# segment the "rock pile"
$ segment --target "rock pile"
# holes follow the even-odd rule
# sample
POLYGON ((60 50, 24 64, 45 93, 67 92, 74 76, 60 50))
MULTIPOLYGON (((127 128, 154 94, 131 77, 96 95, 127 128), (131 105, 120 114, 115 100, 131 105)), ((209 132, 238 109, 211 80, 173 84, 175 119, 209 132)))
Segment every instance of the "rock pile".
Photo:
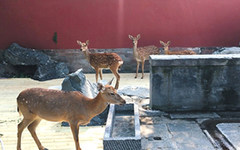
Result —
POLYGON ((29 77, 33 79, 42 81, 52 79, 65 77, 69 72, 68 68, 66 64, 62 62, 58 62, 54 60, 53 60, 47 55, 39 50, 32 49, 28 48, 24 48, 15 43, 13 43, 9 48, 4 51, 2 57, 2 62, 0 59, 0 65, 1 69, 0 73, 0 77, 20 77, 24 76, 29 77))

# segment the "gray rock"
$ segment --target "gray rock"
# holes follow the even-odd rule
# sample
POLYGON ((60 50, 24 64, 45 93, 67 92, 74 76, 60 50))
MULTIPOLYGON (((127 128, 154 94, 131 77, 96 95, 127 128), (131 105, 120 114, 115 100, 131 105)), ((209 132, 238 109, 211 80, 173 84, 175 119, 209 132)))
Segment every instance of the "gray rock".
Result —
POLYGON ((118 92, 120 94, 130 96, 135 96, 143 98, 149 98, 149 90, 148 88, 140 87, 130 86, 126 86, 126 87, 119 89, 118 92))
MULTIPOLYGON (((83 74, 82 69, 80 69, 75 72, 71 74, 68 75, 64 80, 62 84, 62 90, 67 91, 79 91, 84 95, 87 97, 92 98, 93 98, 98 94, 97 85, 94 83, 92 83, 88 80, 87 80, 85 75, 83 74)), ((88 125, 101 125, 105 124, 107 117, 108 112, 108 108, 107 108, 100 114, 94 117, 88 125)), ((65 123, 64 123, 61 125, 69 125, 65 123)))
POLYGON ((0 69, 1 67, 0 72, 0 77, 6 77, 7 78, 15 76, 17 73, 17 72, 13 66, 8 64, 4 62, 1 64, 0 65, 0 69))
POLYGON ((67 91, 79 91, 84 95, 90 98, 94 98, 97 94, 98 93, 97 86, 96 84, 92 83, 88 80, 87 80, 85 75, 83 74, 82 69, 80 69, 75 72, 71 74, 70 74, 63 80, 62 85, 62 90, 67 91))
POLYGON ((52 79, 65 77, 69 72, 68 68, 66 64, 61 62, 60 63, 51 59, 49 56, 42 52, 38 50, 28 48, 24 48, 15 43, 13 43, 9 48, 4 51, 3 57, 4 61, 2 62, 5 62, 13 67, 17 73, 15 74, 28 74, 24 71, 26 70, 31 71, 33 75, 30 75, 31 78, 42 81, 52 79), (23 69, 18 69, 21 68, 23 69))
POLYGON ((65 77, 69 72, 67 65, 65 63, 49 62, 51 63, 47 63, 38 65, 38 67, 33 77, 31 78, 42 81, 52 79, 65 77))
POLYGON ((51 60, 50 57, 43 53, 44 52, 36 51, 35 49, 25 48, 22 47, 16 43, 12 43, 9 48, 5 50, 4 55, 4 57, 7 63, 9 63, 13 65, 37 65, 42 63, 43 64, 51 60))
POLYGON ((228 47, 224 48, 214 52, 213 54, 240 54, 240 47, 228 47))

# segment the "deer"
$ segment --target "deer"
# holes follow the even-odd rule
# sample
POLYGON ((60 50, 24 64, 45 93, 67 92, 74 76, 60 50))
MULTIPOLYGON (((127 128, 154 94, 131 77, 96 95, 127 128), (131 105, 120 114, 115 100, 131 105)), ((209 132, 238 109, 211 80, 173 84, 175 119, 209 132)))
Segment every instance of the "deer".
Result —
POLYGON ((21 138, 23 130, 27 127, 39 149, 40 150, 47 150, 40 142, 35 131, 38 125, 42 119, 50 121, 59 122, 65 121, 69 123, 73 136, 75 143, 76 150, 81 150, 78 137, 79 131, 79 125, 84 125, 88 124, 93 117, 103 112, 110 103, 113 104, 122 105, 127 102, 118 94, 117 95, 117 90, 110 85, 113 79, 107 84, 103 85, 99 82, 97 87, 99 92, 95 98, 89 98, 85 96, 78 91, 65 91, 49 89, 37 88, 33 88, 27 89, 23 91, 18 95, 17 100, 17 106, 19 113, 23 115, 22 121, 18 124, 17 143, 17 150, 21 150, 21 138))
POLYGON ((118 54, 114 53, 90 53, 88 48, 89 42, 89 40, 88 39, 85 43, 78 40, 77 39, 77 43, 81 46, 81 50, 82 50, 85 56, 85 57, 90 64, 94 69, 96 73, 96 84, 98 81, 98 74, 100 74, 100 78, 102 81, 102 69, 110 69, 112 73, 113 73, 116 78, 115 90, 119 88, 120 76, 118 72, 119 69, 123 63, 123 61, 121 57, 118 54))
POLYGON ((165 55, 194 55, 197 53, 191 50, 187 50, 175 51, 169 51, 169 46, 171 42, 170 41, 166 42, 166 43, 160 40, 160 44, 164 45, 163 46, 165 55))
POLYGON ((138 71, 140 63, 142 63, 142 75, 141 79, 145 78, 144 77, 144 65, 146 60, 149 60, 149 56, 152 55, 158 55, 160 53, 159 49, 155 46, 153 45, 141 47, 137 47, 138 41, 141 37, 141 35, 139 34, 135 37, 131 36, 133 35, 128 35, 131 40, 132 40, 133 44, 133 54, 135 61, 136 59, 137 64, 136 69, 136 73, 135 78, 139 77, 138 76, 138 71))

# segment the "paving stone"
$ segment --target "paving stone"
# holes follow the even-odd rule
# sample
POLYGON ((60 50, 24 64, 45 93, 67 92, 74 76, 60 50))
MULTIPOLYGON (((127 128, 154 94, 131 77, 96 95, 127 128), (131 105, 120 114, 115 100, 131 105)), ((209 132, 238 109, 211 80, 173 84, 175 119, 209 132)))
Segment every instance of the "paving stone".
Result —
POLYGON ((172 137, 172 135, 168 132, 168 128, 167 128, 166 124, 157 124, 155 125, 141 125, 141 136, 144 137, 161 137, 162 140, 168 139, 172 137))
POLYGON ((170 116, 171 119, 192 119, 199 118, 197 119, 202 118, 219 118, 220 116, 214 112, 206 113, 199 112, 197 113, 171 113, 170 116))
POLYGON ((176 144, 179 150, 200 150, 198 149, 205 150, 214 150, 214 148, 213 146, 204 134, 198 125, 199 124, 193 123, 170 123, 168 124, 167 124, 169 132, 170 132, 172 136, 172 140, 177 143, 176 144))
POLYGON ((217 127, 219 130, 228 140, 235 148, 235 149, 240 150, 240 123, 219 123, 221 124, 217 124, 217 127))
POLYGON ((155 140, 150 140, 146 138, 142 138, 141 142, 142 144, 142 150, 178 150, 177 145, 176 147, 175 143, 170 140, 157 141, 155 140))

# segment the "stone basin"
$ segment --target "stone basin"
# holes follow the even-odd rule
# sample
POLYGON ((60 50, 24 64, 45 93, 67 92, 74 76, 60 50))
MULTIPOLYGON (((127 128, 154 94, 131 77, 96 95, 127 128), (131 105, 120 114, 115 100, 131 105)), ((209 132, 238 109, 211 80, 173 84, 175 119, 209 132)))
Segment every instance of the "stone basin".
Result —
POLYGON ((109 110, 104 136, 103 144, 104 146, 104 150, 124 150, 128 149, 135 150, 140 150, 141 148, 141 144, 140 125, 138 107, 136 104, 126 104, 122 106, 111 104, 109 110))

